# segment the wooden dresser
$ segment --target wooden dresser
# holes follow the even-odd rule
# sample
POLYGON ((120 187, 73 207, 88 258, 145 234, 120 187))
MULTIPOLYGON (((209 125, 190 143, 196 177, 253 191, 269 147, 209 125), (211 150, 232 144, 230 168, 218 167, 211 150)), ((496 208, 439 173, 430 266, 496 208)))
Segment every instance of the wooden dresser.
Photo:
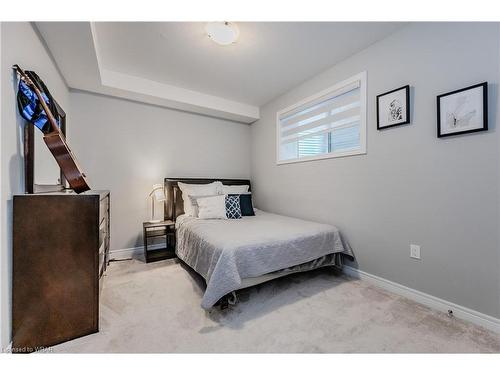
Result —
POLYGON ((102 277, 108 261, 109 243, 109 209, 110 199, 108 191, 91 191, 77 195, 73 193, 62 193, 14 195, 13 212, 13 282, 12 300, 13 336, 12 352, 30 352, 99 331, 99 295, 102 283, 102 277))

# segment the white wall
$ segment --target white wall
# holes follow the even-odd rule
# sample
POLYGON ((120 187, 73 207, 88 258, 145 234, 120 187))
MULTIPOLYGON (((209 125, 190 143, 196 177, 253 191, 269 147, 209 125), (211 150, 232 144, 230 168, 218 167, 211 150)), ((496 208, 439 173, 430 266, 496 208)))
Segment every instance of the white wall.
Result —
MULTIPOLYGON (((498 260, 497 270, 500 274, 500 159, 500 131, 497 130, 498 144, 498 156, 496 161, 498 169, 498 187, 499 187, 497 191, 498 195, 497 216, 497 232, 498 238, 497 249, 498 253, 497 262, 498 260)), ((500 95, 499 91, 500 81, 499 77, 499 86, 497 86, 497 102, 496 121, 497 127, 500 126, 500 95)), ((498 61, 500 62, 500 25, 499 23, 498 33, 499 37, 497 41, 498 51, 498 61)), ((498 277, 499 301, 499 311, 500 309, 500 276, 498 277)), ((498 74, 500 78, 500 63, 497 66, 498 70, 498 74)))
MULTIPOLYGON (((79 160, 93 189, 111 190, 111 250, 142 246, 142 222, 150 219, 150 202, 147 198, 154 183, 162 183, 165 177, 201 177, 248 178, 250 174, 250 127, 247 125, 110 97, 82 92, 70 92, 71 115, 68 119, 68 130, 71 136, 71 146, 79 160)), ((159 215, 163 214, 163 205, 158 205, 159 215)))
POLYGON ((12 23, 2 22, 1 27, 1 46, 2 52, 0 66, 2 75, 1 88, 1 135, 0 139, 1 145, 1 218, 0 286, 1 296, 1 344, 3 348, 10 342, 11 328, 11 301, 12 257, 12 195, 24 192, 23 146, 22 141, 22 134, 24 121, 17 113, 16 93, 17 89, 15 76, 10 66, 17 63, 23 68, 37 71, 45 82, 51 88, 51 92, 64 108, 68 108, 69 102, 69 92, 65 84, 31 24, 25 22, 19 23, 12 23))
MULTIPOLYGON (((3 338, 5 329, 3 321, 7 319, 5 315, 4 308, 3 288, 2 290, 0 286, 0 352, 4 347, 4 342, 3 338)), ((1 229, 3 226, 2 215, 0 212, 0 285, 3 284, 4 278, 4 273, 5 273, 3 264, 4 260, 3 241, 3 230, 1 229)), ((2 198, 3 196, 2 173, 2 143, 0 139, 0 208, 3 212, 2 198)), ((0 22, 0 68, 3 54, 2 47, 2 28, 3 30, 2 22, 0 22)), ((0 71, 0 99, 3 95, 3 75, 0 71)), ((0 126, 2 126, 2 106, 0 102, 0 126)), ((0 134, 1 136, 1 129, 0 134)))
POLYGON ((261 119, 252 125, 252 177, 257 206, 263 209, 298 217, 336 224, 355 250, 359 269, 496 317, 500 317, 499 226, 499 140, 497 124, 499 68, 499 24, 471 24, 435 23, 410 25, 311 79, 261 108, 261 119), (276 132, 275 116, 277 111, 366 69, 368 76, 368 122, 367 155, 276 166, 275 152, 276 132), (436 138, 436 95, 484 81, 489 81, 489 99, 490 131, 443 139, 436 138), (375 98, 379 94, 407 84, 411 84, 412 124, 377 132, 376 125, 375 98), (422 260, 409 259, 409 243, 422 245, 422 260))

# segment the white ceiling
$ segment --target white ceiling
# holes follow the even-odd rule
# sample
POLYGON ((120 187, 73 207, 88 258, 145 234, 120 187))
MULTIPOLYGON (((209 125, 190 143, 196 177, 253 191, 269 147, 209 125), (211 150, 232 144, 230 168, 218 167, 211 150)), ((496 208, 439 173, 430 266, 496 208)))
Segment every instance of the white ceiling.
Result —
POLYGON ((100 23, 41 23, 36 24, 58 64, 70 87, 121 96, 133 96, 135 100, 151 102, 151 97, 157 97, 157 104, 178 108, 176 103, 191 100, 193 105, 181 108, 187 110, 249 122, 258 118, 258 107, 306 80, 390 34, 404 25, 403 23, 343 23, 335 22, 313 23, 291 22, 267 22, 238 23, 240 34, 238 43, 228 46, 220 46, 204 35, 204 23, 194 22, 106 22, 100 23), (203 111, 202 106, 214 106, 211 112, 203 111), (100 77, 100 83, 89 85, 90 80, 98 82, 100 77), (95 65, 95 69, 89 69, 89 64, 95 65), (89 74, 100 75, 90 79, 89 74))
POLYGON ((262 105, 298 84, 395 31, 402 24, 384 23, 292 23, 266 22, 239 23, 240 37, 237 43, 229 46, 219 46, 204 35, 204 23, 195 22, 146 23, 98 23, 96 27, 103 66, 108 69, 137 76, 258 106, 262 105))

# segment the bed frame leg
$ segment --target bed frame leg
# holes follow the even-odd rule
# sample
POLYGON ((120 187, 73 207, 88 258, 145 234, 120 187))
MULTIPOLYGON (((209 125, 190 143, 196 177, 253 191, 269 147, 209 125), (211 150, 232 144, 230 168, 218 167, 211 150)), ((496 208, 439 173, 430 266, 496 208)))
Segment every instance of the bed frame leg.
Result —
POLYGON ((226 297, 224 297, 221 301, 219 305, 220 309, 220 310, 224 310, 228 309, 229 305, 229 303, 226 297))
POLYGON ((219 306, 220 310, 224 310, 230 307, 228 306, 231 305, 236 305, 238 301, 238 299, 236 294, 234 291, 226 295, 219 300, 217 304, 219 306))
POLYGON ((232 305, 236 305, 238 302, 238 300, 237 295, 235 291, 234 291, 227 295, 227 300, 228 304, 232 305))

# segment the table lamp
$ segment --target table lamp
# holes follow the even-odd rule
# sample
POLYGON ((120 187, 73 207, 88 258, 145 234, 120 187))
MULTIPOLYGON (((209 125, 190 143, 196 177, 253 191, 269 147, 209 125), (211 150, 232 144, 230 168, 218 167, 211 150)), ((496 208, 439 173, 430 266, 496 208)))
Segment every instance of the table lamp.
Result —
POLYGON ((151 218, 152 219, 148 222, 155 223, 162 221, 160 219, 156 220, 155 219, 155 201, 161 202, 166 200, 164 192, 164 188, 162 184, 154 184, 152 190, 149 195, 151 199, 152 214, 151 218))

